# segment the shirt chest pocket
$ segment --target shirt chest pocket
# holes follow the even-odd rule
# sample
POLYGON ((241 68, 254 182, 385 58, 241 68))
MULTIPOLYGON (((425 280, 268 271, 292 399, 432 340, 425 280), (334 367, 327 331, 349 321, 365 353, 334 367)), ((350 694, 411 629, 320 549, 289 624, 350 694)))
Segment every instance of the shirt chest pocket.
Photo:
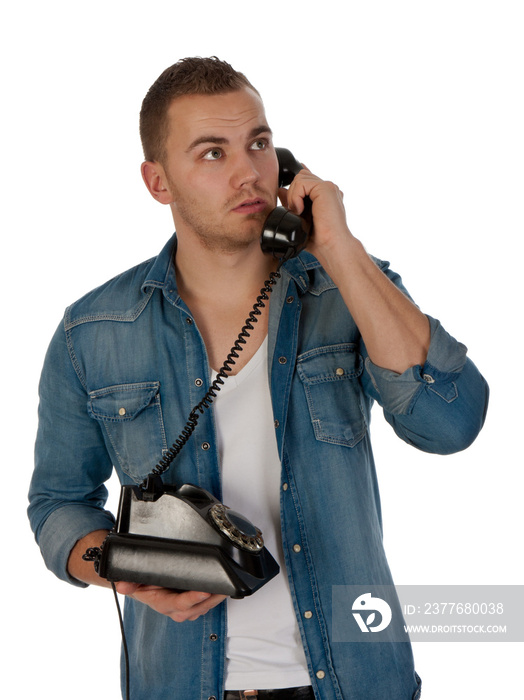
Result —
POLYGON ((310 416, 316 439, 325 442, 352 447, 362 439, 367 430, 367 410, 364 396, 359 381, 364 366, 362 357, 357 351, 357 346, 351 343, 326 346, 309 351, 297 358, 297 371, 304 388, 310 416))
POLYGON ((90 392, 89 396, 88 411, 91 417, 98 421, 103 431, 108 449, 113 459, 123 471, 136 481, 140 481, 146 477, 167 448, 160 398, 160 382, 143 382, 115 385, 90 392))

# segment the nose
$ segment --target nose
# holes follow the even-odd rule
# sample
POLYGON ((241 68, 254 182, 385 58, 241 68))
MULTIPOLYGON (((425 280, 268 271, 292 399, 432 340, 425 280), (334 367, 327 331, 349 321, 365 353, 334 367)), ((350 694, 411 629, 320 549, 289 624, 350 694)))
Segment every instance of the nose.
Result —
POLYGON ((234 157, 232 161, 231 180, 232 186, 236 189, 240 189, 249 185, 253 184, 258 181, 260 175, 253 159, 250 154, 244 152, 234 157))

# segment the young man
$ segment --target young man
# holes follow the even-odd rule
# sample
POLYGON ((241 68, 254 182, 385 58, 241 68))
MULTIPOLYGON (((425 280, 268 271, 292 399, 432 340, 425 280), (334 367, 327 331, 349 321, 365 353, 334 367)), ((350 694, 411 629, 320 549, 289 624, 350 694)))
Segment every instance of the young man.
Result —
POLYGON ((201 416, 195 433, 163 478, 168 483, 200 485, 261 527, 268 548, 279 561, 281 573, 248 599, 232 600, 220 595, 120 583, 117 590, 127 595, 125 621, 130 654, 132 700, 238 699, 254 688, 260 698, 315 698, 325 700, 406 700, 420 697, 420 680, 414 670, 410 643, 360 644, 333 640, 332 595, 333 585, 393 584, 382 545, 380 506, 369 436, 370 405, 377 400, 398 436, 422 450, 444 454, 467 448, 482 427, 487 403, 487 386, 461 345, 413 304, 398 278, 385 264, 370 258, 347 226, 341 191, 303 168, 287 190, 278 190, 278 164, 261 98, 244 76, 217 59, 184 59, 165 71, 146 94, 141 113, 141 134, 145 156, 141 174, 152 197, 171 208, 177 233, 157 257, 119 276, 70 306, 50 346, 42 375, 37 460, 30 495, 30 520, 47 565, 61 578, 78 586, 107 584, 82 557, 88 547, 100 546, 115 520, 105 509, 105 482, 115 468, 123 484, 140 483, 179 434, 191 409, 201 400, 214 372, 220 370, 266 278, 276 268, 276 260, 260 250, 260 233, 266 217, 280 200, 300 215, 306 195, 311 199, 314 227, 305 252, 283 264, 282 275, 213 406, 201 416))

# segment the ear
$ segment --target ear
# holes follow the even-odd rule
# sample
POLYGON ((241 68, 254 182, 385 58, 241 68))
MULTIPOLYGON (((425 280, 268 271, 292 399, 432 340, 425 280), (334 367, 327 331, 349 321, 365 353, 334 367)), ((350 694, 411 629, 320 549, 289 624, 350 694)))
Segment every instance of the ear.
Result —
POLYGON ((173 202, 173 197, 168 184, 164 169, 161 164, 155 161, 146 161, 142 163, 141 170, 142 177, 147 188, 153 198, 163 204, 169 204, 173 202))

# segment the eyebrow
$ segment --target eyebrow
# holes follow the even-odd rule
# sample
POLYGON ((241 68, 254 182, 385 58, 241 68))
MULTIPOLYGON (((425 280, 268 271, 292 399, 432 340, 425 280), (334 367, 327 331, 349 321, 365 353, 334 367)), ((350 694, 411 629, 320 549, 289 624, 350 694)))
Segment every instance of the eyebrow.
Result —
MULTIPOLYGON (((220 136, 208 135, 204 135, 194 140, 189 146, 186 151, 188 153, 200 145, 205 144, 225 145, 229 143, 229 139, 220 136)), ((265 124, 254 127, 248 135, 248 141, 263 133, 267 133, 272 136, 272 131, 267 124, 265 124)))

